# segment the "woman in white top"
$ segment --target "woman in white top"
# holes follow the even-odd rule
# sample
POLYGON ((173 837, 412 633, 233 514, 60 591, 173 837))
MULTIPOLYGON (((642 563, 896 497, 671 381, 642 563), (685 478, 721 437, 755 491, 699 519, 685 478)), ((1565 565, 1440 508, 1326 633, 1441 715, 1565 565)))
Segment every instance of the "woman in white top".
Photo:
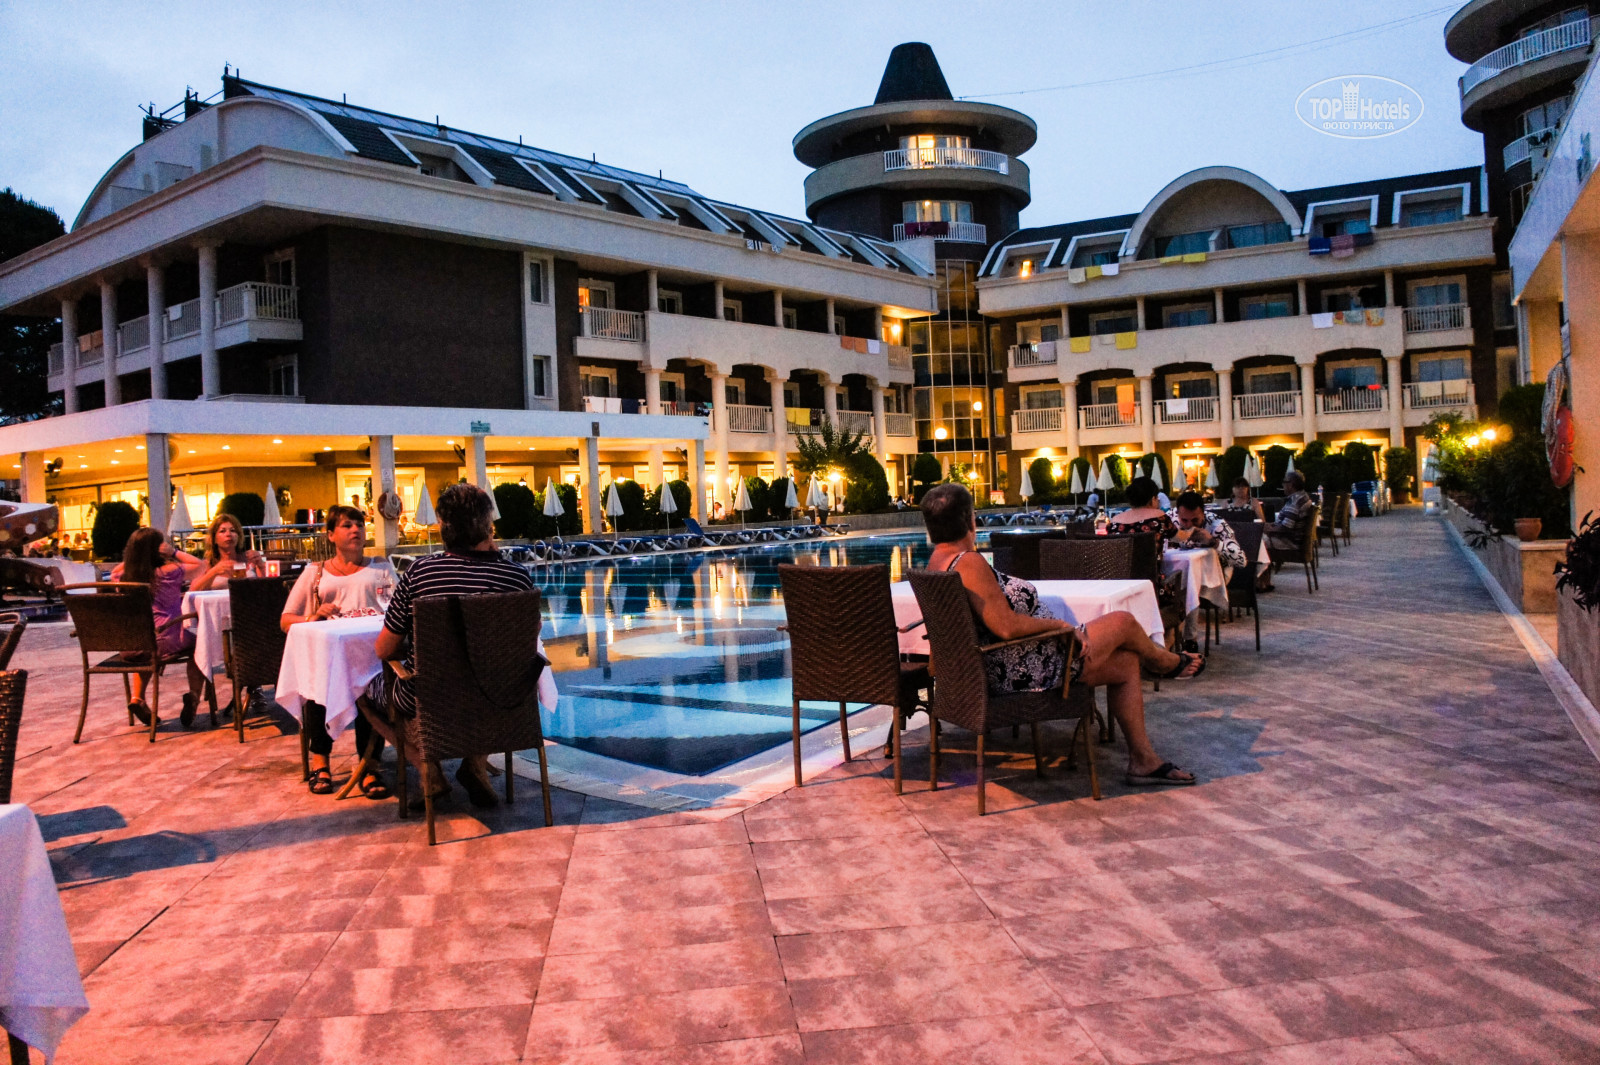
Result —
MULTIPOLYGON (((365 557, 365 514, 356 508, 339 505, 329 509, 326 521, 326 536, 336 555, 328 560, 305 567, 290 593, 280 623, 286 633, 294 625, 342 617, 382 613, 379 597, 393 591, 398 579, 387 560, 365 557)), ((302 727, 307 731, 311 770, 308 785, 312 794, 329 794, 334 790, 329 762, 333 742, 326 729, 324 706, 308 701, 304 706, 302 727)), ((365 796, 375 800, 387 798, 392 793, 375 767, 381 762, 375 757, 368 772, 357 785, 365 796)), ((365 717, 358 715, 353 723, 357 750, 365 752, 374 735, 365 717)))
POLYGON ((200 591, 226 588, 230 577, 261 577, 266 575, 265 559, 261 552, 247 547, 242 525, 234 515, 224 513, 217 516, 210 525, 205 538, 206 549, 203 567, 191 574, 190 591, 200 591))

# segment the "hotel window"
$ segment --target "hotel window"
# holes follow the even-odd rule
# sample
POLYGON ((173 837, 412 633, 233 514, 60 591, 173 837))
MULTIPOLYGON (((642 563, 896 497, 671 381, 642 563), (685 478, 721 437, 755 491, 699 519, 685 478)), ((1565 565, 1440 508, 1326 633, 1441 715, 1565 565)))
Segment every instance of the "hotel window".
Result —
POLYGON ((784 307, 782 317, 782 324, 784 329, 798 329, 798 314, 796 308, 784 307))
POLYGON ((1212 373, 1200 372, 1168 374, 1165 379, 1167 394, 1173 398, 1202 398, 1216 395, 1216 375, 1212 373))
POLYGON ((1464 355, 1454 354, 1422 357, 1416 357, 1414 363, 1414 379, 1419 382, 1454 381, 1464 380, 1468 377, 1467 368, 1467 359, 1464 355))
POLYGON ((902 136, 899 140, 901 150, 907 152, 907 163, 913 167, 935 165, 938 149, 970 149, 970 136, 962 135, 934 134, 902 136))
POLYGON ((1214 230, 1204 230, 1190 233, 1156 237, 1156 253, 1158 257, 1205 252, 1210 251, 1214 230))
POLYGON ((543 356, 535 356, 531 361, 532 382, 533 386, 532 390, 534 397, 549 398, 551 394, 550 386, 551 382, 550 361, 549 357, 543 356))
POLYGON ((616 369, 582 366, 580 370, 580 394, 585 397, 610 398, 616 395, 616 369))
POLYGON ((1257 296, 1245 297, 1240 300, 1241 319, 1249 321, 1293 316, 1294 297, 1290 293, 1257 296))
POLYGON ((1250 394, 1259 394, 1292 392, 1298 388, 1294 369, 1285 367, 1247 369, 1244 373, 1245 393, 1250 394))
POLYGON ((835 315, 832 322, 832 331, 834 335, 842 336, 846 335, 847 326, 845 317, 841 315, 835 315))
POLYGON ((1128 380, 1104 380, 1093 383, 1092 392, 1096 405, 1113 405, 1125 406, 1137 403, 1137 382, 1128 380))
POLYGON ((1059 408, 1064 405, 1063 390, 1058 386, 1026 388, 1019 389, 1022 408, 1027 410, 1059 408))
POLYGON ((725 321, 734 322, 742 322, 742 302, 735 299, 729 299, 725 297, 723 303, 723 317, 725 321))
POLYGON ((904 201, 902 209, 902 221, 906 223, 943 221, 948 222, 972 222, 972 205, 968 201, 920 200, 918 201, 904 201))
POLYGON ((1285 223, 1281 221, 1228 227, 1227 232, 1228 248, 1240 248, 1288 242, 1291 238, 1290 227, 1285 223))
POLYGON ((1080 246, 1074 250, 1070 266, 1081 267, 1112 264, 1118 262, 1118 253, 1120 249, 1120 241, 1098 245, 1080 246))
POLYGON ((1332 363, 1327 366, 1326 374, 1327 386, 1330 390, 1339 390, 1374 387, 1382 384, 1382 371, 1380 365, 1375 361, 1332 363))
POLYGON ((731 377, 725 383, 725 402, 732 405, 743 405, 745 401, 745 383, 743 379, 731 377))
POLYGON ((1432 198, 1416 202, 1402 199, 1402 210, 1400 223, 1402 227, 1411 227, 1443 224, 1460 221, 1462 217, 1462 204, 1459 192, 1453 192, 1447 197, 1432 198))
POLYGON ((1359 213, 1349 213, 1318 220, 1317 225, 1320 237, 1328 237, 1368 233, 1372 232, 1370 212, 1363 211, 1359 213))
POLYGON ((1416 307, 1448 306, 1461 304, 1464 285, 1461 280, 1431 280, 1411 283, 1408 287, 1410 292, 1409 305, 1416 307))
POLYGON ((668 290, 659 290, 657 298, 657 310, 662 313, 682 315, 683 311, 683 298, 680 292, 668 290))
POLYGON ((1163 309, 1163 326, 1170 328, 1209 324, 1213 323, 1214 305, 1210 303, 1197 303, 1175 306, 1168 306, 1163 309))
POLYGON ((295 250, 291 248, 271 253, 265 259, 265 278, 267 283, 291 286, 296 285, 295 250))
POLYGON ((1530 136, 1554 130, 1563 119, 1570 105, 1570 95, 1564 95, 1524 111, 1520 117, 1521 136, 1530 136))
POLYGON ((1060 340, 1061 330, 1060 319, 1051 319, 1017 323, 1017 340, 1019 345, 1060 340))
POLYGON ((1364 307, 1378 305, 1377 300, 1364 300, 1363 295, 1364 290, 1358 286, 1323 290, 1321 294, 1322 312, 1336 312, 1360 309, 1364 307))
POLYGON ((1090 334, 1096 336, 1135 331, 1137 327, 1137 317, 1135 311, 1125 311, 1099 312, 1089 315, 1090 334))
POLYGON ((1570 24, 1583 22, 1589 17, 1586 5, 1569 8, 1523 27, 1518 36, 1525 38, 1570 24))
POLYGON ((546 263, 542 260, 528 260, 528 283, 529 301, 533 304, 545 304, 548 300, 548 292, 546 274, 546 263))
POLYGON ((787 409, 792 410, 800 407, 800 387, 798 383, 790 382, 783 382, 783 388, 784 404, 787 409))
POLYGON ((267 362, 268 384, 268 394, 279 396, 298 396, 298 354, 292 354, 271 359, 267 362))
POLYGON ((615 302, 614 293, 614 285, 610 282, 605 282, 586 279, 582 279, 579 284, 579 307, 609 308, 613 307, 615 302))
POLYGON ((1516 324, 1515 312, 1511 292, 1511 275, 1507 272, 1501 272, 1494 275, 1492 281, 1492 296, 1493 324, 1496 329, 1514 328, 1516 324))
POLYGON ((681 373, 662 373, 660 381, 660 397, 663 402, 675 403, 686 400, 686 392, 685 375, 681 373))

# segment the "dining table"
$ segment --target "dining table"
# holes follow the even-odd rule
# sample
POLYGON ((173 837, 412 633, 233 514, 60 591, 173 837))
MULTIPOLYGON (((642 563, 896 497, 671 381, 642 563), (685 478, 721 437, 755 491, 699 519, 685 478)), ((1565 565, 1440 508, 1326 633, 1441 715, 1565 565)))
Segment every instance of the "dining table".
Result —
POLYGON ((90 1011, 50 861, 36 817, 27 804, 0 804, 0 1025, 14 1038, 52 1057, 66 1032, 90 1011))
POLYGON ((1163 552, 1161 566, 1163 574, 1181 573, 1184 578, 1184 610, 1186 615, 1198 609, 1203 599, 1220 609, 1227 609, 1228 603, 1225 572, 1220 562, 1217 550, 1213 547, 1192 548, 1168 548, 1163 552))
MULTIPOLYGON (((1042 580, 1033 582, 1041 602, 1058 618, 1080 625, 1115 611, 1126 611, 1132 614, 1154 641, 1162 642, 1164 627, 1154 589, 1149 580, 1116 579, 1112 580, 1042 580)), ((896 582, 890 586, 896 623, 901 628, 921 619, 922 615, 909 582, 896 582)), ((899 634, 900 653, 929 655, 929 646, 924 625, 899 634)))
POLYGON ((194 663, 209 678, 226 670, 223 633, 231 628, 231 610, 229 593, 226 588, 200 591, 189 591, 184 594, 181 611, 183 615, 196 615, 184 621, 184 627, 195 632, 194 663))

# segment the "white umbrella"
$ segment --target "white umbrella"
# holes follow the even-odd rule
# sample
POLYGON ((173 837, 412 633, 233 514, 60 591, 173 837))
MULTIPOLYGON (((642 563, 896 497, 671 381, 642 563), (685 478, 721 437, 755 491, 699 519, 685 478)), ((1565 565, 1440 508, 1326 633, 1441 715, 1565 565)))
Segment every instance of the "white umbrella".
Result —
POLYGON ((1109 491, 1115 487, 1115 482, 1109 469, 1109 459, 1103 459, 1099 474, 1096 483, 1096 487, 1101 491, 1109 491))
POLYGON ((1247 459, 1245 476, 1251 488, 1260 488, 1264 483, 1259 463, 1254 454, 1250 453, 1247 459))
POLYGON ((1070 493, 1075 497, 1085 491, 1087 487, 1084 482, 1081 470, 1074 461, 1072 464, 1072 473, 1069 488, 1070 493))
POLYGON ((413 516, 413 520, 416 524, 430 526, 438 522, 427 486, 425 481, 422 486, 420 497, 413 516))
POLYGON ((1173 483, 1173 490, 1177 492, 1181 492, 1187 489, 1187 475, 1180 457, 1175 468, 1173 483))
POLYGON ((1294 458, 1293 453, 1291 453, 1286 464, 1285 476, 1295 471, 1294 458))
POLYGON ((1220 482, 1218 475, 1215 458, 1213 457, 1209 464, 1205 484, 1206 488, 1214 490, 1219 486, 1220 482))
POLYGON ((501 513, 499 512, 496 498, 492 488, 486 488, 485 490, 489 497, 491 504, 491 519, 498 521, 501 517, 501 513))
POLYGON ((615 481, 610 484, 605 501, 605 514, 614 520, 612 522, 614 535, 616 530, 616 518, 622 516, 625 512, 615 481))
POLYGON ((560 517, 565 513, 552 477, 547 477, 547 486, 545 492, 545 498, 543 506, 543 514, 552 517, 560 517))
POLYGON ((788 480, 787 493, 785 507, 792 510, 800 506, 794 480, 790 477, 788 480))
POLYGON ((1035 490, 1031 480, 1031 474, 1028 466, 1024 465, 1019 493, 1025 502, 1033 497, 1035 490))
POLYGON ((828 494, 819 477, 815 475, 810 479, 806 506, 819 509, 828 509, 830 505, 828 494))
POLYGON ((742 514, 754 509, 749 495, 747 481, 741 477, 737 479, 737 490, 734 502, 734 509, 742 514))
POLYGON ((671 528, 671 515, 676 512, 677 508, 674 496, 670 489, 668 482, 664 479, 660 487, 658 507, 660 513, 667 516, 667 528, 671 528))
POLYGON ((1152 457, 1150 464, 1150 475, 1156 486, 1159 491, 1165 491, 1167 487, 1161 464, 1158 458, 1152 457))
POLYGON ((273 484, 269 482, 266 487, 266 496, 263 521, 264 526, 278 526, 282 524, 282 520, 273 484))
POLYGON ((193 532, 195 527, 184 490, 181 486, 176 488, 172 509, 168 524, 167 533, 169 537, 189 534, 193 532))
MULTIPOLYGON (((1438 478, 1438 451, 1436 446, 1431 444, 1424 460, 1422 478, 1426 482, 1436 482, 1438 478)), ((1290 467, 1292 470, 1292 458, 1290 467)))

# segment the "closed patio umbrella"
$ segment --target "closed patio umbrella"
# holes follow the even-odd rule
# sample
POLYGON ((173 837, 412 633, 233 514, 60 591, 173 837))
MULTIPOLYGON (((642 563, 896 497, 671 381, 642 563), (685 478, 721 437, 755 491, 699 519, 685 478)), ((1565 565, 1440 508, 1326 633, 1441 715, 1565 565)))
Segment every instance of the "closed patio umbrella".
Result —
POLYGON ((422 485, 419 500, 413 516, 413 521, 417 524, 424 526, 427 530, 425 534, 427 542, 431 543, 431 526, 437 523, 438 519, 435 513, 428 488, 424 480, 422 485))
POLYGON ((1285 476, 1295 471, 1294 458, 1293 452, 1291 453, 1288 459, 1285 470, 1285 476))
POLYGON ((1253 453, 1248 456, 1247 461, 1245 476, 1252 489, 1260 488, 1264 482, 1259 463, 1253 453))
POLYGON ((1149 475, 1154 482, 1159 491, 1165 491, 1167 486, 1161 464, 1158 458, 1153 457, 1150 461, 1150 471, 1149 475))
POLYGON ((1180 493, 1188 488, 1187 476, 1181 458, 1179 458, 1174 472, 1173 483, 1173 490, 1180 493))
POLYGON ((792 511, 800 506, 796 487, 793 478, 789 478, 785 503, 785 507, 792 511))
POLYGON ((613 534, 615 539, 617 529, 617 523, 615 519, 623 515, 625 511, 614 480, 609 486, 605 502, 605 514, 612 519, 613 534))
POLYGON ((1205 487, 1214 491, 1219 486, 1220 482, 1218 475, 1215 458, 1213 457, 1209 464, 1205 483, 1205 487))
POLYGON ((745 520, 745 512, 754 509, 749 495, 747 481, 741 476, 738 480, 736 496, 734 500, 734 509, 740 513, 742 526, 745 520))
MULTIPOLYGON (((544 515, 554 518, 558 518, 564 514, 564 509, 561 503, 552 477, 547 477, 547 483, 542 511, 544 515)), ((558 525, 557 539, 560 538, 558 525)))
POLYGON ((1115 481, 1109 469, 1109 463, 1108 459, 1103 459, 1096 483, 1096 487, 1103 492, 1109 491, 1115 487, 1115 481))
POLYGON ((806 506, 813 509, 825 510, 830 507, 829 496, 819 477, 814 475, 809 482, 806 506))
POLYGON ((1031 499, 1035 493, 1034 487, 1032 483, 1029 468, 1024 465, 1019 493, 1025 502, 1031 499))
POLYGON ((180 486, 176 488, 172 509, 168 524, 167 533, 170 538, 189 534, 193 532, 195 528, 184 489, 180 486))
POLYGON ((277 526, 282 524, 282 520, 274 486, 269 482, 266 487, 266 496, 263 521, 264 526, 277 526))
POLYGON ((672 523, 670 515, 676 513, 677 507, 673 494, 667 482, 663 480, 659 490, 658 509, 661 514, 667 517, 667 526, 670 531, 672 523))
POLYGON ((1088 489, 1084 482, 1081 469, 1074 462, 1072 465, 1072 473, 1069 488, 1070 492, 1074 498, 1074 503, 1077 503, 1077 497, 1088 489))

